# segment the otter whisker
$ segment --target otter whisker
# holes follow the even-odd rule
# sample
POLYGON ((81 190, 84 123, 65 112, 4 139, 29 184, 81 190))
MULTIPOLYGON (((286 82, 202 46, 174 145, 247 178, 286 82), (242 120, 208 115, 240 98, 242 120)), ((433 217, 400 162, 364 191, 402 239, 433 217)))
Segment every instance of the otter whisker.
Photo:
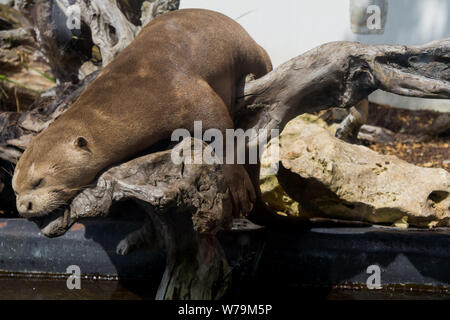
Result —
POLYGON ((13 176, 13 172, 8 171, 6 168, 2 167, 0 168, 4 171, 11 177, 13 176))
POLYGON ((70 192, 71 191, 79 191, 87 189, 96 185, 94 183, 90 183, 92 184, 89 184, 82 186, 74 188, 68 189, 64 189, 70 192))
POLYGON ((66 205, 68 203, 61 201, 56 201, 58 202, 54 202, 47 206, 46 211, 51 212, 57 209, 62 206, 66 205))
POLYGON ((61 171, 65 171, 75 169, 80 169, 84 167, 78 166, 74 166, 72 167, 67 167, 58 169, 61 171))

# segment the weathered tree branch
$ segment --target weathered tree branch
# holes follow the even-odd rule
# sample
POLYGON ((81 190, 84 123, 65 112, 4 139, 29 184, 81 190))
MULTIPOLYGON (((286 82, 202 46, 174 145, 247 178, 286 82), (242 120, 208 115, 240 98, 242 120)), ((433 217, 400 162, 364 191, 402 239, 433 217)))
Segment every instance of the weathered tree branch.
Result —
POLYGON ((119 8, 116 0, 93 0, 88 4, 83 1, 77 1, 77 3, 81 9, 82 20, 89 26, 92 34, 92 40, 100 49, 102 57, 102 62, 103 66, 109 64, 114 58, 117 53, 121 51, 134 39, 137 29, 131 22, 129 22, 119 8))
POLYGON ((76 82, 80 75, 79 71, 82 65, 91 59, 92 51, 94 45, 100 50, 102 67, 106 65, 135 38, 144 25, 157 16, 169 11, 178 9, 180 0, 144 0, 136 1, 134 6, 123 5, 128 1, 118 0, 94 0, 90 1, 78 0, 73 1, 63 0, 47 0, 43 1, 15 0, 15 8, 20 11, 30 20, 33 27, 37 45, 52 68, 54 76, 61 82, 70 81, 76 82), (130 19, 137 15, 141 19, 130 19))
POLYGON ((333 42, 322 45, 286 62, 262 78, 247 82, 240 90, 235 119, 238 127, 261 129, 283 128, 286 123, 296 115, 303 113, 310 113, 331 106, 347 108, 357 104, 375 90, 380 89, 406 96, 429 98, 450 98, 450 39, 444 39, 421 46, 415 47, 383 45, 374 46, 351 42, 333 42))
POLYGON ((340 139, 349 142, 353 142, 357 139, 358 133, 367 120, 369 109, 368 99, 366 98, 356 105, 355 107, 351 107, 349 115, 342 121, 337 130, 335 136, 340 139))
POLYGON ((91 74, 82 81, 76 84, 66 83, 52 89, 32 104, 30 111, 22 112, 6 112, 0 113, 0 158, 12 163, 16 163, 19 158, 31 141, 32 137, 36 135, 43 130, 69 107, 96 77, 98 72, 91 74))
POLYGON ((131 42, 144 26, 154 18, 169 11, 177 10, 179 6, 179 0, 167 0, 139 1, 141 8, 137 11, 141 12, 140 25, 135 25, 126 18, 127 13, 123 11, 125 6, 120 7, 120 0, 94 0, 87 3, 85 1, 77 0, 76 3, 81 7, 81 18, 89 27, 91 31, 93 43, 99 47, 102 55, 102 65, 104 66, 111 62, 117 54, 125 48, 131 42))
POLYGON ((23 44, 33 44, 34 40, 32 36, 31 29, 22 27, 20 28, 9 30, 4 30, 0 31, 0 43, 3 41, 10 41, 23 44))

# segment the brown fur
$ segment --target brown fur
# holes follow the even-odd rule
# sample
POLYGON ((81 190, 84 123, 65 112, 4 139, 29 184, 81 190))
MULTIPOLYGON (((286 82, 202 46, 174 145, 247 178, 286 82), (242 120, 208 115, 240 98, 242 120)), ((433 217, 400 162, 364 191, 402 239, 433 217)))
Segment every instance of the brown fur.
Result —
MULTIPOLYGON (((172 131, 178 128, 186 128, 192 132, 194 121, 202 121, 204 130, 211 128, 225 129, 234 127, 230 114, 235 98, 235 91, 238 84, 250 72, 258 78, 272 69, 268 55, 247 33, 240 25, 224 15, 206 10, 188 9, 173 12, 162 16, 149 23, 132 43, 109 64, 71 107, 44 131, 35 138, 18 163, 13 181, 13 187, 17 195, 17 207, 23 216, 29 217, 45 215, 58 204, 73 197, 76 191, 91 182, 99 172, 112 164, 120 162, 148 148, 162 140, 170 138, 172 131), (85 139, 78 143, 78 136, 85 139), (35 186, 43 178, 43 182, 35 186)), ((235 206, 245 213, 249 211, 254 192, 245 170, 240 166, 231 166, 226 171, 235 206)))

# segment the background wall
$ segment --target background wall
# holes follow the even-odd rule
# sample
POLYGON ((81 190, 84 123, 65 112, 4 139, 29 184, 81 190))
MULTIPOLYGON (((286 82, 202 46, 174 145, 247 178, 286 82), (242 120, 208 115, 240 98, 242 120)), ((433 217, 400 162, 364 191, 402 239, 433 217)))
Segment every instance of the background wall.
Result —
MULTIPOLYGON (((450 37, 450 0, 388 0, 388 11, 384 34, 374 35, 367 35, 355 34, 351 31, 350 18, 350 0, 200 0, 181 0, 181 8, 205 8, 221 12, 239 22, 252 36, 255 40, 267 50, 275 67, 293 57, 326 42, 342 40, 356 41, 368 44, 386 44, 419 45, 438 39, 450 37)), ((371 101, 402 107, 432 109, 443 111, 450 111, 450 100, 440 100, 408 98, 377 91, 369 97, 371 101)))

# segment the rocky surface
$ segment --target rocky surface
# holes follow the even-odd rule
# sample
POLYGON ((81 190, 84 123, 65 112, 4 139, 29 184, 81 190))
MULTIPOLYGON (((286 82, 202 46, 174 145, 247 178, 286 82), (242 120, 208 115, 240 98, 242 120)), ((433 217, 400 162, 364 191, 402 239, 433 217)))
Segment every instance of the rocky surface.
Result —
POLYGON ((335 138, 323 122, 312 116, 300 116, 288 123, 280 136, 280 168, 276 176, 280 184, 269 187, 267 176, 262 176, 262 186, 263 196, 267 203, 277 211, 285 214, 302 216, 302 212, 291 214, 294 200, 304 208, 318 216, 366 221, 376 223, 418 226, 423 227, 450 226, 450 174, 442 169, 418 167, 392 156, 379 154, 363 146, 349 144, 335 138), (270 199, 279 199, 283 193, 289 197, 288 206, 280 209, 280 201, 271 203, 270 199))

